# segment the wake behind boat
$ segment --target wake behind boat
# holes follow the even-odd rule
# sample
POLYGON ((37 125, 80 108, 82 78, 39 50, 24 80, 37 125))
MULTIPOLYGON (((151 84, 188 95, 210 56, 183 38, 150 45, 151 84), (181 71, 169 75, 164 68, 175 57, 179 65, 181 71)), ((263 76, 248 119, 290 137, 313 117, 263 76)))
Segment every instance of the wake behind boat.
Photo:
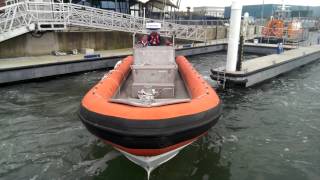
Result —
POLYGON ((219 98, 214 90, 210 86, 192 66, 185 57, 180 56, 175 59, 175 49, 171 46, 147 46, 134 48, 134 56, 129 56, 123 60, 86 94, 82 101, 79 115, 83 123, 90 132, 101 139, 106 143, 111 145, 125 155, 128 159, 141 166, 147 171, 149 176, 151 171, 160 165, 177 155, 179 151, 205 134, 211 127, 215 125, 221 113, 221 103, 219 98))

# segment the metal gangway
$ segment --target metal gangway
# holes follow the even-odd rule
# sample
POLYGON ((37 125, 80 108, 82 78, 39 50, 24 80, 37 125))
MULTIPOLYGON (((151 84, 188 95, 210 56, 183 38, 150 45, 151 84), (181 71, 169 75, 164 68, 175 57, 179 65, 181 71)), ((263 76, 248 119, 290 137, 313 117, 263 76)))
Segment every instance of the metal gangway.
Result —
POLYGON ((0 8, 0 42, 32 31, 64 31, 71 27, 77 26, 81 27, 108 30, 127 32, 131 33, 146 34, 147 32, 144 27, 147 22, 154 22, 161 23, 163 31, 160 31, 160 35, 169 37, 174 34, 176 38, 180 39, 198 41, 206 41, 206 26, 188 25, 182 25, 164 21, 133 16, 132 15, 86 6, 71 3, 49 2, 39 2, 27 0, 15 0, 0 8))

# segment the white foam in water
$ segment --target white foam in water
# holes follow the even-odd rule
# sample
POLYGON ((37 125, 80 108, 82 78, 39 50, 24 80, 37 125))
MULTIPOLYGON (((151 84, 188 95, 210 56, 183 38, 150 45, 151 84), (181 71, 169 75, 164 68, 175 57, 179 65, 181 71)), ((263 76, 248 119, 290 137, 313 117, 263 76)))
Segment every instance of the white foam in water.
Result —
POLYGON ((308 137, 305 136, 305 138, 304 136, 302 142, 305 143, 309 142, 308 141, 308 137))
POLYGON ((38 179, 38 177, 40 176, 36 175, 31 178, 30 179, 30 180, 34 180, 38 179))
POLYGON ((199 168, 195 167, 192 172, 191 175, 192 176, 194 176, 196 173, 198 169, 199 168))
POLYGON ((314 164, 306 161, 297 160, 293 160, 293 162, 307 165, 311 165, 314 164))
POLYGON ((310 124, 306 124, 306 125, 315 130, 320 131, 320 129, 319 128, 315 126, 310 124))
POLYGON ((92 136, 90 136, 90 137, 85 145, 85 147, 89 147, 94 144, 98 145, 99 147, 100 142, 99 144, 100 141, 96 138, 95 138, 92 136))
POLYGON ((90 175, 95 175, 99 173, 104 170, 107 166, 107 162, 112 160, 116 158, 121 155, 118 151, 114 151, 114 150, 108 153, 101 159, 92 164, 92 166, 85 171, 90 175))
POLYGON ((96 175, 100 173, 102 171, 108 167, 107 162, 112 160, 116 158, 121 155, 118 151, 113 150, 105 155, 102 159, 93 160, 89 161, 85 161, 80 163, 77 165, 73 166, 73 170, 76 170, 85 167, 90 167, 85 170, 85 172, 89 175, 96 175))
POLYGON ((302 131, 298 131, 297 134, 298 137, 301 135, 302 131))
POLYGON ((238 142, 239 141, 238 137, 234 135, 229 135, 231 136, 227 138, 226 141, 229 142, 238 142))
POLYGON ((105 144, 101 141, 99 141, 96 145, 99 147, 105 147, 105 144))
POLYGON ((203 174, 202 180, 209 180, 209 175, 205 174, 204 176, 203 174))
POLYGON ((288 107, 289 103, 286 101, 281 101, 282 104, 286 107, 288 107))
POLYGON ((213 143, 211 142, 210 142, 207 148, 209 150, 210 150, 215 147, 217 146, 213 143))

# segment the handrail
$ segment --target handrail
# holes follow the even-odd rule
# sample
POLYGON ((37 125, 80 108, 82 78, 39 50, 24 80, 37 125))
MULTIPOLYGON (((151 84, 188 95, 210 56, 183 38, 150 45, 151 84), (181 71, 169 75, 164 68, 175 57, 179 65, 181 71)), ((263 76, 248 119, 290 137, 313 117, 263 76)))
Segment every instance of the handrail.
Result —
POLYGON ((0 7, 0 11, 5 10, 9 8, 15 7, 19 5, 25 4, 25 2, 19 2, 17 3, 8 5, 0 7))
POLYGON ((85 26, 91 28, 97 28, 136 33, 146 34, 147 32, 144 27, 144 22, 157 22, 162 24, 164 30, 159 33, 163 36, 171 36, 175 33, 176 38, 198 41, 206 41, 206 28, 202 25, 183 25, 170 22, 146 18, 138 17, 131 15, 108 10, 70 3, 50 2, 16 1, 18 2, 0 8, 0 12, 3 11, 0 15, 0 37, 2 33, 10 33, 9 31, 22 26, 27 26, 31 23, 35 23, 40 31, 41 30, 61 30, 61 26, 57 29, 53 26, 44 27, 45 24, 51 25, 55 23, 60 24, 65 24, 64 29, 67 29, 69 25, 78 26, 85 26))

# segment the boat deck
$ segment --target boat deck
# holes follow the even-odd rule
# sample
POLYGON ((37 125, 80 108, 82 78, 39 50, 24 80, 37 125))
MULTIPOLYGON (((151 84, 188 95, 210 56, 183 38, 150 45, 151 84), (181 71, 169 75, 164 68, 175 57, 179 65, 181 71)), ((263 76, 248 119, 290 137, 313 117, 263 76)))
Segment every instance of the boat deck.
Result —
POLYGON ((160 106, 164 105, 182 103, 186 102, 190 102, 191 98, 183 80, 179 73, 177 75, 174 82, 175 88, 174 98, 170 98, 164 99, 165 98, 159 99, 156 98, 152 104, 144 104, 140 99, 136 98, 132 98, 132 94, 131 96, 132 91, 133 77, 130 72, 130 74, 129 75, 118 91, 114 96, 111 101, 112 102, 126 104, 130 105, 146 107, 155 106, 160 106))

